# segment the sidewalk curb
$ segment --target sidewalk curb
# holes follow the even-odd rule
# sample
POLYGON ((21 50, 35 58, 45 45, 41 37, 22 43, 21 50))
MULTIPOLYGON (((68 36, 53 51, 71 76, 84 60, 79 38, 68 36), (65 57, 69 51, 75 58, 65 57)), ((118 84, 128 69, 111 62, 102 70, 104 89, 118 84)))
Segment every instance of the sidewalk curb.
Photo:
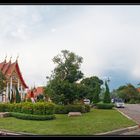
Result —
POLYGON ((114 108, 115 109, 124 116, 129 119, 133 121, 138 125, 140 124, 133 119, 124 113, 119 110, 120 109, 114 108))
POLYGON ((25 133, 23 132, 13 132, 8 130, 2 129, 0 129, 0 135, 7 135, 12 136, 10 135, 17 136, 19 135, 20 137, 22 135, 31 136, 35 135, 34 136, 38 134, 25 133))
POLYGON ((129 127, 115 130, 106 132, 104 133, 99 133, 95 135, 119 135, 123 133, 128 132, 130 131, 139 129, 139 125, 134 126, 130 127, 129 127))

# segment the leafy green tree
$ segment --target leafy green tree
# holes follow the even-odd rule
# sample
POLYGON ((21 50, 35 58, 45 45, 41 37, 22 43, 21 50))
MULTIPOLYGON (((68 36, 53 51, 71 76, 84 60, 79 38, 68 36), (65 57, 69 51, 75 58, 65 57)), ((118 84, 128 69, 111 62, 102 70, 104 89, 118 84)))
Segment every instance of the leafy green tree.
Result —
POLYGON ((79 56, 75 55, 75 53, 71 52, 70 52, 67 50, 62 50, 61 53, 63 54, 59 54, 53 58, 53 62, 58 65, 56 67, 54 70, 53 75, 54 73, 53 77, 60 79, 63 81, 67 81, 71 83, 75 82, 82 78, 83 77, 83 73, 80 70, 80 65, 82 62, 83 58, 79 56))
POLYGON ((118 98, 119 97, 117 91, 118 90, 112 89, 114 90, 110 93, 110 97, 113 98, 118 98))
POLYGON ((106 89, 104 96, 103 102, 106 103, 110 103, 111 101, 109 88, 107 82, 108 81, 105 81, 105 85, 106 89))
POLYGON ((116 90, 118 97, 124 99, 125 102, 128 102, 132 99, 136 100, 140 99, 140 96, 138 92, 135 87, 131 84, 129 82, 129 84, 121 86, 116 90))
POLYGON ((101 86, 103 83, 103 81, 96 76, 91 76, 93 77, 86 78, 81 81, 81 85, 82 84, 88 87, 87 91, 88 89, 88 95, 87 93, 86 98, 90 99, 90 101, 94 101, 92 102, 96 103, 100 101, 99 93, 100 95, 101 90, 101 86))
POLYGON ((57 65, 52 73, 50 77, 48 77, 49 80, 45 90, 45 94, 50 96, 51 100, 55 102, 56 103, 69 104, 73 104, 73 103, 75 100, 83 97, 85 93, 85 88, 76 82, 81 79, 83 77, 83 73, 80 70, 80 66, 82 62, 83 58, 79 56, 78 56, 74 53, 67 50, 63 50, 62 49, 61 54, 59 54, 53 58, 53 62, 57 65), (80 91, 82 92, 79 92, 80 91))
POLYGON ((37 101, 44 101, 44 95, 40 94, 37 96, 37 101))

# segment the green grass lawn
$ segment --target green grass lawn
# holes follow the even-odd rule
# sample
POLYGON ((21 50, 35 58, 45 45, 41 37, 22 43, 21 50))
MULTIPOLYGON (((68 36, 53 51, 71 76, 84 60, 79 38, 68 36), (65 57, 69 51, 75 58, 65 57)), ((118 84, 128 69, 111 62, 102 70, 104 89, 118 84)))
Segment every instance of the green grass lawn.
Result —
POLYGON ((18 119, 11 117, 4 118, 0 118, 0 129, 4 129, 9 130, 16 132, 22 132, 38 134, 45 135, 93 135, 97 133, 105 132, 121 128, 126 128, 124 127, 133 126, 137 124, 121 115, 118 111, 113 109, 111 110, 96 109, 92 109, 91 112, 83 114, 81 115, 83 116, 75 117, 68 117, 67 114, 65 115, 60 114, 60 115, 57 114, 55 120, 38 121, 24 120, 18 119))

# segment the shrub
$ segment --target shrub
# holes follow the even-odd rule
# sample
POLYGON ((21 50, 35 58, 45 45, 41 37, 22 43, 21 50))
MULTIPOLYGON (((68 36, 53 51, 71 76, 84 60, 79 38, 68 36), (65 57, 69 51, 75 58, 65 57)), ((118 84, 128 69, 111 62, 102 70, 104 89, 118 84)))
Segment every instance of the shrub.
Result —
POLYGON ((41 102, 35 103, 27 102, 23 102, 25 103, 12 103, 14 104, 8 103, 1 103, 0 106, 0 112, 16 112, 28 114, 43 115, 49 115, 54 114, 54 104, 52 103, 41 102))
POLYGON ((97 103, 96 106, 98 109, 111 109, 115 106, 111 103, 97 103))
POLYGON ((7 105, 4 103, 0 103, 0 112, 6 112, 7 108, 7 105))
POLYGON ((35 103, 33 106, 33 114, 38 115, 45 115, 45 104, 43 103, 35 103))
POLYGON ((91 107, 89 106, 91 105, 85 105, 85 108, 86 112, 90 112, 91 107))
POLYGON ((67 114, 67 111, 65 106, 61 105, 55 105, 55 114, 67 114))
POLYGON ((29 98, 25 101, 28 102, 32 102, 31 98, 29 98))
POLYGON ((50 102, 46 103, 45 104, 45 114, 50 115, 55 113, 55 104, 54 104, 50 102))
POLYGON ((27 114, 33 114, 33 108, 34 104, 29 102, 24 102, 26 103, 21 103, 21 111, 19 111, 19 112, 27 114))
POLYGON ((132 99, 127 103, 131 104, 135 104, 135 100, 133 99, 132 99))
POLYGON ((66 114, 70 112, 78 112, 85 113, 90 111, 90 106, 88 105, 55 105, 55 114, 66 114))
POLYGON ((55 119, 55 115, 54 114, 52 115, 36 115, 28 114, 20 113, 10 112, 10 116, 13 117, 20 119, 29 120, 50 120, 55 119))
POLYGON ((136 100, 135 103, 138 104, 140 103, 140 100, 136 100))

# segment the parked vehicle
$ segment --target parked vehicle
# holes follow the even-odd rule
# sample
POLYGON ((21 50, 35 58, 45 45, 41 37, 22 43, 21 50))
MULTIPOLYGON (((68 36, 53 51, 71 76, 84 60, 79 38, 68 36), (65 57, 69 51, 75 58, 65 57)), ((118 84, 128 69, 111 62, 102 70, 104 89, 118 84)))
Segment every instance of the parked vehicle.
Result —
POLYGON ((88 104, 89 105, 90 104, 90 100, 88 99, 84 99, 84 104, 88 104))
POLYGON ((124 102, 122 99, 117 99, 114 101, 115 107, 120 108, 124 108, 125 107, 124 102))

